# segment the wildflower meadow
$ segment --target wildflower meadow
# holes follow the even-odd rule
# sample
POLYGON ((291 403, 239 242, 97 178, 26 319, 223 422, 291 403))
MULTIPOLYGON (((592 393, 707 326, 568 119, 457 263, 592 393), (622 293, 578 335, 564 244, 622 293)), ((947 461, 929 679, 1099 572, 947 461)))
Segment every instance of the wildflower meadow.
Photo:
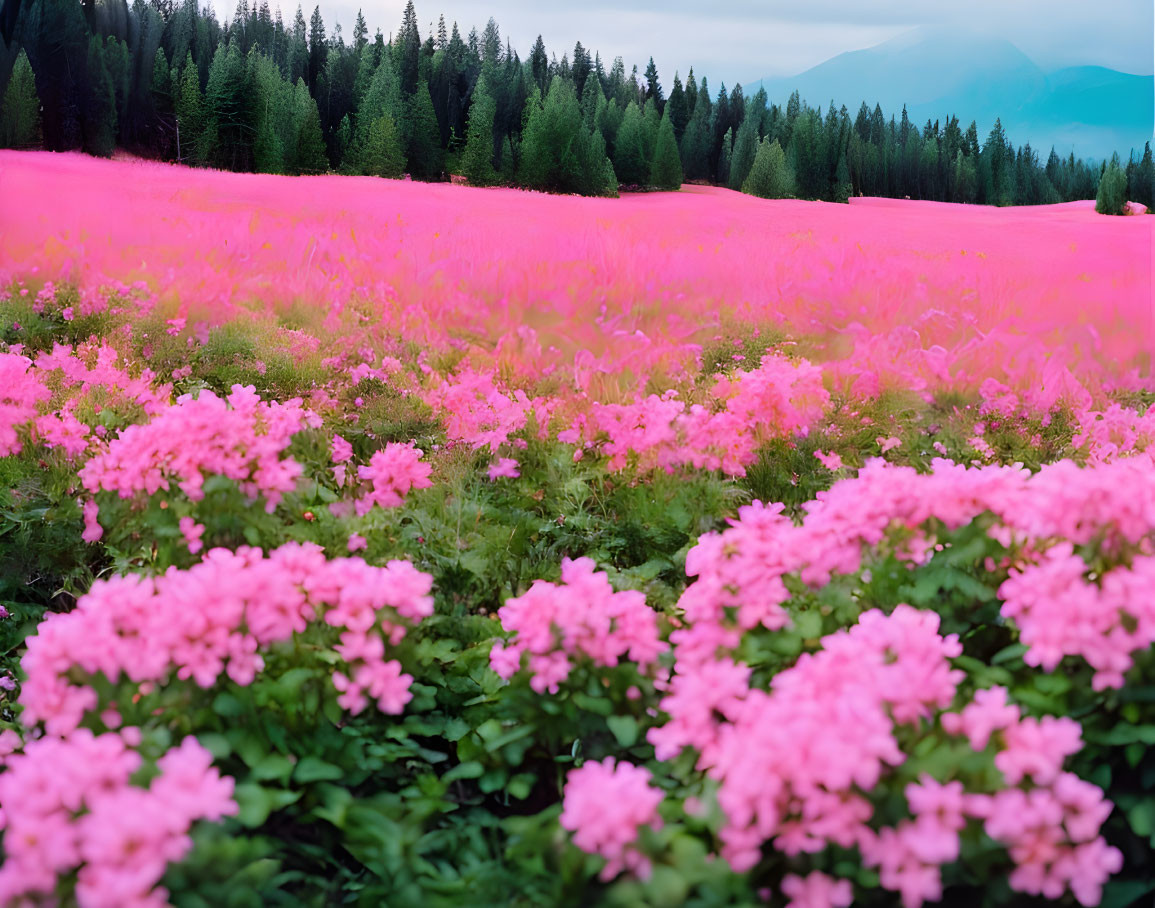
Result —
POLYGON ((280 177, 61 154, 0 151, 0 905, 161 906, 365 905, 892 906, 1150 905, 1155 893, 1155 432, 1154 217, 1097 215, 1093 201, 1007 209, 857 197, 848 204, 759 198, 711 186, 602 199, 350 176, 280 177))

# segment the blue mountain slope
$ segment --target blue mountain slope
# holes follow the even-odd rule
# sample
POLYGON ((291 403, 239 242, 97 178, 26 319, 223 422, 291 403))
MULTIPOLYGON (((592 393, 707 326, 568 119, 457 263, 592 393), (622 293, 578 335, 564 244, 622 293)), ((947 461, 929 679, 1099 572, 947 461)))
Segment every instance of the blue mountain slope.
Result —
POLYGON ((1141 150, 1155 128, 1155 79, 1095 66, 1072 67, 1047 74, 1010 42, 953 30, 922 28, 903 35, 875 47, 839 55, 795 77, 764 79, 743 88, 749 94, 764 86, 773 103, 783 103, 796 88, 811 105, 845 104, 854 115, 862 101, 881 104, 885 113, 898 115, 905 103, 911 120, 919 125, 955 113, 965 125, 975 119, 983 139, 998 116, 1015 144, 1029 142, 1044 155, 1053 144, 1057 150, 1100 159, 1118 150, 1124 158, 1132 148, 1141 150))

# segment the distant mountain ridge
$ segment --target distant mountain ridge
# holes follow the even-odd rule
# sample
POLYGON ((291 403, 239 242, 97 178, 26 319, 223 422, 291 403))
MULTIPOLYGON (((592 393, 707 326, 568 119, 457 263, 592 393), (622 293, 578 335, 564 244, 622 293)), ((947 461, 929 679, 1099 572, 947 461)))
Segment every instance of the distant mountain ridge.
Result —
POLYGON ((782 104, 796 88, 811 106, 846 105, 853 117, 864 100, 871 108, 880 103, 886 116, 899 116, 905 103, 910 118, 917 126, 952 115, 957 115, 964 129, 975 119, 982 141, 998 117, 1014 144, 1030 143, 1044 159, 1053 145, 1059 153, 1103 159, 1117 150, 1124 159, 1133 148, 1140 152, 1155 130, 1155 77, 1130 74, 1098 66, 1078 66, 1047 73, 1011 42, 954 29, 923 27, 865 50, 843 53, 796 76, 768 78, 742 86, 747 95, 764 86, 772 102, 782 104))

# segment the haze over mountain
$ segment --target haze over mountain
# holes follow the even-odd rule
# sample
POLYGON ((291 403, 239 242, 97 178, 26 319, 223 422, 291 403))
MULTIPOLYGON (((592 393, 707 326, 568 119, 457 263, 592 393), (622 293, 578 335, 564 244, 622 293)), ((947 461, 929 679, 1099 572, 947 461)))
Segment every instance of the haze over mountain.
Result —
POLYGON ((947 27, 921 27, 871 48, 843 53, 796 76, 763 79, 742 87, 749 94, 764 86, 772 102, 783 103, 795 88, 811 106, 846 105, 853 117, 862 102, 881 104, 885 115, 899 117, 904 103, 911 121, 919 126, 952 114, 958 116, 964 129, 975 119, 982 141, 998 117, 1013 143, 1029 142, 1044 159, 1053 145, 1058 152, 1103 159, 1116 150, 1124 160, 1133 148, 1141 152, 1155 129, 1155 76, 1125 73, 1099 66, 1077 66, 1046 72, 1009 41, 947 27))

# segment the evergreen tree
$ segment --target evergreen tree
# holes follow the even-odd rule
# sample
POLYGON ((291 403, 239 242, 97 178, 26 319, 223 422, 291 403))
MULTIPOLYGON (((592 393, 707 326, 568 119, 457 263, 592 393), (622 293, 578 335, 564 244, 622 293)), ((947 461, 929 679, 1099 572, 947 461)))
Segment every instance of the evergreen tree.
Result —
POLYGON ((540 104, 534 99, 527 105, 528 117, 523 133, 521 159, 518 171, 519 182, 531 188, 588 195, 617 195, 617 181, 608 159, 600 132, 588 132, 583 125, 580 106, 571 82, 559 76, 552 80, 548 94, 540 104))
POLYGON ((309 78, 309 51, 307 39, 308 31, 302 9, 299 5, 295 17, 291 36, 289 40, 287 75, 288 80, 295 85, 297 80, 301 78, 309 78))
POLYGON ((681 187, 683 176, 679 152, 671 119, 668 115, 670 105, 667 105, 667 115, 662 118, 658 133, 658 136, 649 178, 649 183, 660 190, 676 190, 681 187))
POLYGON ((489 92, 487 75, 483 72, 474 89, 469 111, 466 145, 462 157, 462 172, 471 184, 480 186, 491 185, 497 182, 497 174, 493 166, 495 103, 489 92))
POLYGON ((398 37, 400 54, 398 65, 398 72, 402 93, 408 97, 416 92, 419 73, 420 49, 421 45, 413 0, 409 0, 404 11, 401 29, 398 37))
POLYGON ((733 134, 732 129, 728 129, 723 137, 720 147, 719 159, 717 173, 717 182, 722 185, 727 185, 729 181, 729 176, 731 168, 733 141, 733 134))
POLYGON ((584 125, 591 131, 598 127, 598 110, 604 108, 605 101, 599 80, 595 78, 586 78, 585 88, 581 95, 581 106, 584 125))
POLYGON ((764 138, 760 142, 750 171, 741 188, 744 193, 767 199, 780 199, 790 197, 793 193, 793 179, 783 151, 777 139, 772 140, 764 138))
POLYGON ((1127 184, 1126 177, 1116 154, 1112 158, 1101 176, 1097 192, 1095 209, 1098 213, 1108 215, 1122 215, 1126 213, 1126 196, 1127 184))
POLYGON ((758 148, 758 139, 757 128, 752 117, 745 117, 735 136, 728 185, 732 190, 741 190, 752 167, 758 148))
POLYGON ((408 170, 414 179, 429 181, 441 180, 444 176, 444 153, 440 143, 440 132, 430 93, 425 83, 420 83, 417 90, 407 101, 407 137, 406 155, 408 170))
POLYGON ((380 177, 391 178, 399 177, 404 173, 405 161, 400 134, 392 116, 386 113, 373 120, 369 125, 360 161, 363 173, 380 177))
POLYGON ((707 106, 703 101, 707 97, 699 91, 697 104, 687 126, 680 145, 684 179, 702 180, 709 177, 709 154, 710 150, 709 117, 707 106))
POLYGON ((308 39, 308 65, 307 84, 312 90, 318 85, 325 68, 328 50, 324 22, 319 7, 316 6, 310 19, 308 39))
POLYGON ((112 81, 105 65, 104 54, 104 44, 100 38, 94 35, 89 39, 84 104, 81 110, 81 125, 84 149, 87 153, 104 157, 111 156, 116 147, 117 127, 116 101, 112 81))
POLYGON ((666 113, 670 116, 676 141, 681 142, 690 118, 691 112, 688 106, 686 94, 678 74, 676 72, 670 96, 667 103, 666 113))
POLYGON ((1155 207, 1155 165, 1152 154, 1151 144, 1147 141, 1142 157, 1135 168, 1128 189, 1130 199, 1146 206, 1150 212, 1155 207))
POLYGON ((294 159, 291 164, 292 170, 299 174, 313 174, 325 172, 328 167, 325 146, 321 130, 320 117, 316 103, 310 95, 304 81, 299 80, 295 89, 293 120, 296 143, 294 159))
MULTIPOLYGON (((356 16, 353 33, 353 42, 352 49, 354 53, 359 55, 364 48, 368 45, 368 28, 360 7, 356 16)), ((444 28, 444 21, 442 18, 442 28, 444 28)))
POLYGON ((178 160, 198 164, 197 150, 204 124, 203 102, 197 68, 190 50, 187 54, 180 81, 179 92, 175 101, 178 143, 178 160))
POLYGON ((8 84, 0 101, 0 148, 27 148, 37 146, 41 141, 40 103, 36 91, 33 73, 26 52, 21 50, 9 78, 8 84))
POLYGON ((649 60, 645 73, 645 99, 649 101, 653 101, 659 114, 664 110, 664 100, 656 66, 652 57, 649 60))
POLYGON ((955 189, 952 201, 969 204, 976 202, 978 197, 977 174, 975 158, 966 154, 961 150, 956 154, 955 171, 955 189))
POLYGON ((650 166, 645 153, 644 131, 645 127, 641 112, 635 102, 630 102, 626 109, 615 139, 613 165, 618 181, 622 184, 640 186, 646 183, 650 174, 650 166))
POLYGON ((546 91, 549 67, 549 63, 546 51, 541 35, 538 36, 530 54, 530 65, 533 78, 540 92, 544 95, 546 91))

